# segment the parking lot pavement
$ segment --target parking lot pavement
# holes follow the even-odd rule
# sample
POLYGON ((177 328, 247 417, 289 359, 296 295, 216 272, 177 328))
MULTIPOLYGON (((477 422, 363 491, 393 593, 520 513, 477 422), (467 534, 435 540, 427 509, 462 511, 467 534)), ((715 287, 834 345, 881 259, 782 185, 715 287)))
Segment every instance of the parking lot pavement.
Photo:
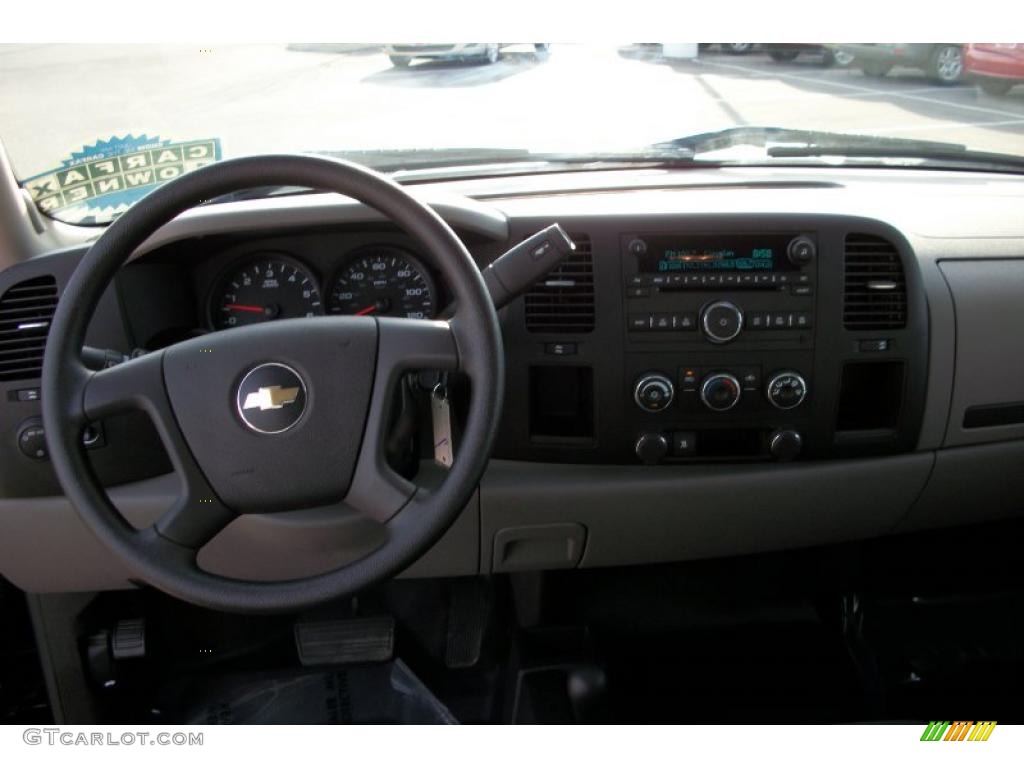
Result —
MULTIPOLYGON (((701 68, 744 79, 748 86, 746 94, 727 91, 726 99, 743 112, 742 119, 756 126, 769 107, 748 89, 757 82, 771 79, 800 92, 793 95, 795 109, 812 119, 811 113, 820 110, 829 112, 823 119, 839 127, 830 129, 958 142, 974 148, 1018 154, 1024 153, 1024 89, 1018 89, 1003 97, 988 96, 969 84, 942 86, 930 81, 920 70, 898 69, 885 78, 869 78, 854 68, 824 67, 812 57, 782 65, 760 56, 747 62, 743 57, 711 55, 698 62, 701 68)), ((775 110, 783 102, 775 101, 775 110)))
POLYGON ((537 57, 530 46, 508 48, 496 64, 420 63, 406 69, 394 69, 380 47, 328 45, 227 46, 210 48, 148 46, 0 46, 0 135, 22 176, 55 168, 72 151, 101 138, 143 133, 175 140, 220 137, 226 156, 273 151, 499 146, 578 151, 628 149, 679 136, 738 125, 768 125, 955 141, 976 149, 1024 155, 1024 87, 1002 97, 987 96, 966 85, 943 89, 913 70, 898 70, 884 78, 867 78, 857 69, 825 68, 814 57, 803 55, 790 64, 778 64, 758 52, 743 57, 704 51, 696 61, 668 62, 653 47, 553 45, 548 56, 537 57))

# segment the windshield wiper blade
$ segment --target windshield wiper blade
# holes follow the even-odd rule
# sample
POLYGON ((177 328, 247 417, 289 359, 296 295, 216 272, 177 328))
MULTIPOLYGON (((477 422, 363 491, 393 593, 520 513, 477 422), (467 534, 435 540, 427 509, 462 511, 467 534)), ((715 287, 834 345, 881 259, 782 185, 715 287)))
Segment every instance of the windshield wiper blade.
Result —
POLYGON ((772 145, 826 148, 877 148, 889 146, 898 146, 906 151, 916 148, 922 150, 967 151, 966 146, 944 142, 923 141, 912 139, 888 138, 865 134, 854 134, 763 126, 739 126, 722 130, 686 136, 651 146, 667 150, 688 150, 696 155, 742 145, 764 147, 770 156, 777 147, 772 145))
POLYGON ((799 158, 822 157, 861 158, 888 158, 1009 166, 1019 169, 1024 163, 1021 158, 1012 155, 969 150, 966 145, 949 142, 887 137, 865 134, 855 134, 761 126, 741 126, 722 130, 692 135, 653 145, 658 148, 690 151, 696 156, 743 145, 762 147, 767 158, 799 158))
POLYGON ((888 158, 918 160, 928 162, 950 162, 1014 167, 1018 169, 1024 166, 1023 158, 1007 154, 969 150, 965 145, 937 142, 918 142, 909 139, 904 143, 888 141, 879 143, 835 144, 781 145, 767 148, 766 153, 773 158, 827 157, 834 156, 849 158, 888 158))
POLYGON ((380 172, 389 174, 400 172, 426 170, 441 167, 512 163, 532 160, 534 156, 528 150, 515 148, 487 148, 483 147, 447 148, 441 149, 412 147, 403 149, 357 150, 335 150, 317 151, 316 154, 347 160, 365 165, 380 172))
POLYGON ((647 151, 632 152, 564 154, 556 153, 531 153, 518 160, 483 160, 473 163, 427 165, 420 168, 409 168, 392 172, 392 179, 402 182, 459 179, 568 172, 612 170, 643 167, 676 168, 712 165, 712 163, 695 160, 691 154, 686 152, 647 151))

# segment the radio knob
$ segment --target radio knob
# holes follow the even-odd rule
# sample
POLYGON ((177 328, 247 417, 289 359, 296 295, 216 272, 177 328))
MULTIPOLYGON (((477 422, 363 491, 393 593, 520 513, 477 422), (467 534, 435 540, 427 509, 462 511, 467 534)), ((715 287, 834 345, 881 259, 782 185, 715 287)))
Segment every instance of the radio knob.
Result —
POLYGON ((799 454, 802 448, 802 439, 800 433, 794 430, 784 429, 777 430, 770 436, 769 443, 769 449, 772 456, 779 461, 791 461, 799 454))
POLYGON ((701 311, 701 326, 706 337, 709 341, 720 344, 730 342, 738 336, 743 326, 743 311, 730 301, 716 301, 709 304, 701 311))
POLYGON ((805 266, 813 260, 816 254, 816 246, 813 240, 805 236, 799 236, 791 240, 787 248, 787 257, 791 264, 800 267, 805 266))
POLYGON ((645 433, 640 435, 635 446, 635 452, 638 458, 645 464, 657 464, 665 457, 668 452, 669 446, 668 440, 663 434, 657 433, 645 433))
POLYGON ((673 401, 675 392, 673 382, 666 376, 659 373, 648 373, 640 377, 634 388, 634 399, 637 405, 642 409, 649 412, 660 412, 667 408, 673 401))
POLYGON ((645 254, 647 250, 647 245, 645 241, 639 238, 635 238, 629 242, 628 248, 631 253, 636 256, 641 256, 645 254))
POLYGON ((704 381, 701 387, 700 396, 703 403, 710 409, 716 411, 727 411, 736 406, 740 399, 741 393, 741 385, 736 377, 728 373, 716 373, 708 376, 704 381))
POLYGON ((772 405, 781 410, 788 410, 799 406, 806 398, 808 389, 806 381, 799 373, 792 371, 782 371, 769 378, 766 389, 766 397, 772 405))

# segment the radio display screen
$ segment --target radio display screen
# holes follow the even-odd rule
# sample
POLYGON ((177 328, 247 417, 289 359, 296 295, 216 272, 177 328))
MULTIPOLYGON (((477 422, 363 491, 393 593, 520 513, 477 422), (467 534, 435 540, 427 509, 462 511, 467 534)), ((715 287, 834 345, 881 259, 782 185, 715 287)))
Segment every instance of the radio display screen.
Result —
POLYGON ((795 269, 786 257, 786 248, 792 236, 783 235, 761 236, 736 235, 732 236, 651 235, 641 237, 646 246, 646 251, 638 255, 638 271, 643 273, 716 272, 762 272, 787 271, 795 269))

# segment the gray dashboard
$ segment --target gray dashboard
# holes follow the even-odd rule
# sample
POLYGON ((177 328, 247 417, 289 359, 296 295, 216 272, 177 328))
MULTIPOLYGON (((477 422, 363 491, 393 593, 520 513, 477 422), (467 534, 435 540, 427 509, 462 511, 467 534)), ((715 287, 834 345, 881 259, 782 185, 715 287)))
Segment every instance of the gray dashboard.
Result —
MULTIPOLYGON (((430 185, 418 189, 465 239, 481 266, 536 229, 555 221, 589 237, 594 264, 595 330, 584 333, 528 333, 523 298, 503 312, 510 377, 504 432, 477 494, 450 532, 405 575, 411 577, 660 562, 812 546, 1024 513, 1024 346, 1019 343, 1024 321, 1024 183, 1011 176, 892 169, 879 171, 724 169, 718 171, 581 173, 430 185), (784 334, 767 342, 733 345, 732 356, 790 354, 823 382, 798 425, 808 438, 808 454, 789 464, 758 460, 759 454, 642 466, 631 457, 634 430, 657 428, 655 419, 635 414, 624 392, 633 379, 629 361, 638 355, 659 361, 704 351, 689 339, 649 342, 628 336, 619 233, 635 231, 817 232, 821 263, 813 339, 784 334), (841 268, 840 233, 877 233, 897 245, 907 280, 909 325, 889 334, 907 368, 900 419, 881 444, 838 450, 833 419, 843 367, 859 358, 848 343, 872 334, 847 332, 840 326, 841 268), (597 424, 587 439, 536 440, 529 433, 529 370, 545 364, 552 343, 576 344, 575 368, 593 368, 597 424)), ((121 589, 131 580, 95 541, 60 493, 46 465, 19 452, 18 431, 38 413, 39 403, 18 398, 38 381, 2 381, 4 441, 0 474, 0 573, 29 592, 121 589)), ((161 230, 134 258, 137 265, 189 251, 199 265, 212 243, 267 239, 323 237, 345 243, 386 229, 377 214, 352 201, 313 196, 231 203, 192 210, 161 230)), ((203 551, 200 562, 211 571, 250 579, 305 576, 359 557, 375 540, 359 521, 318 509, 240 518, 203 551)), ((145 452, 144 425, 105 424, 104 446, 93 459, 125 517, 140 526, 155 517, 175 492, 158 458, 145 452), (140 454, 153 469, 148 477, 125 476, 125 454, 140 454)), ((53 275, 58 291, 85 248, 76 245, 0 272, 0 299, 13 286, 41 275, 53 275)), ((131 347, 125 314, 133 311, 122 294, 100 306, 89 343, 126 351, 131 347)), ((753 433, 763 423, 759 410, 730 425, 753 433)), ((710 430, 711 416, 679 416, 678 423, 710 430)))

